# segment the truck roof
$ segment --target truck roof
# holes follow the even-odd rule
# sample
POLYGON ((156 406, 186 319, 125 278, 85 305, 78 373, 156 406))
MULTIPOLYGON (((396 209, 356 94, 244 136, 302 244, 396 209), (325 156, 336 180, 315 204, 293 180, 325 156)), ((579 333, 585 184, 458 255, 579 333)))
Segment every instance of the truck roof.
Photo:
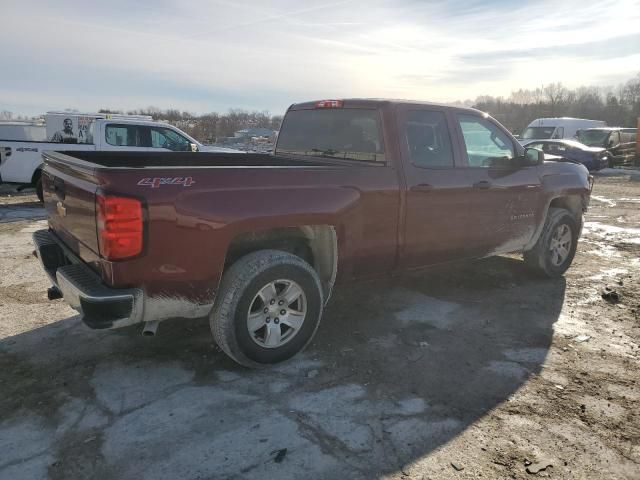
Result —
POLYGON ((343 107, 377 108, 390 105, 415 105, 428 106, 440 108, 447 108, 484 114, 484 112, 473 108, 447 104, 425 101, 401 99, 365 98, 331 99, 333 100, 322 99, 293 104, 289 108, 289 110, 299 110, 312 109, 316 108, 319 102, 334 101, 338 101, 343 102, 343 107))
POLYGON ((590 128, 582 129, 582 131, 633 131, 637 131, 637 128, 633 127, 592 127, 590 128))
POLYGON ((115 119, 122 120, 120 119, 141 120, 152 121, 153 117, 149 115, 130 115, 126 114, 106 113, 90 113, 76 112, 54 111, 49 111, 44 115, 58 115, 63 116, 84 117, 88 117, 96 119, 115 119))

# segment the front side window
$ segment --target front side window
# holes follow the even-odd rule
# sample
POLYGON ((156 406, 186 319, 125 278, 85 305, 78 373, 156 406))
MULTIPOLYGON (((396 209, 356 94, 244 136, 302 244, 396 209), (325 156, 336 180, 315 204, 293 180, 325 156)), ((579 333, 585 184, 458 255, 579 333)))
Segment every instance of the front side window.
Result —
POLYGON ((564 127, 557 127, 554 134, 552 138, 556 139, 560 139, 564 138, 564 127))
POLYGON ((445 116, 441 111, 415 110, 408 112, 406 124, 404 130, 411 163, 419 167, 453 167, 454 162, 451 142, 445 116))
POLYGON ((619 133, 617 132, 612 132, 610 136, 609 135, 608 144, 607 142, 608 147, 613 147, 617 146, 620 142, 619 138, 619 133))
POLYGON ((285 117, 279 134, 275 154, 286 154, 375 162, 385 162, 382 136, 380 132, 378 111, 373 109, 327 108, 289 111, 285 117))
POLYGON ((466 148, 469 167, 484 167, 507 166, 511 165, 514 154, 514 147, 509 137, 493 123, 483 118, 472 115, 457 114, 466 148))
POLYGON ((191 149, 190 141, 186 138, 171 129, 165 128, 151 127, 151 146, 154 148, 164 148, 173 151, 187 151, 191 149))
POLYGON ((123 146, 134 147, 138 146, 137 137, 137 128, 133 125, 107 125, 105 131, 105 139, 108 144, 114 146, 123 146))

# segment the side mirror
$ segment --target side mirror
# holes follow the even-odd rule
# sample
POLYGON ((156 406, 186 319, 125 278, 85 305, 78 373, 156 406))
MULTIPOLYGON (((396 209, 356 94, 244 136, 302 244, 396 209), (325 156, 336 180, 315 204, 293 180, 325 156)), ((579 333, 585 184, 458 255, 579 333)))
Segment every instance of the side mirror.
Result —
POLYGON ((539 165, 543 163, 545 157, 544 153, 540 150, 533 148, 525 148, 524 163, 528 166, 539 165))
POLYGON ((198 145, 194 143, 190 143, 190 151, 193 152, 198 152, 199 150, 198 145))

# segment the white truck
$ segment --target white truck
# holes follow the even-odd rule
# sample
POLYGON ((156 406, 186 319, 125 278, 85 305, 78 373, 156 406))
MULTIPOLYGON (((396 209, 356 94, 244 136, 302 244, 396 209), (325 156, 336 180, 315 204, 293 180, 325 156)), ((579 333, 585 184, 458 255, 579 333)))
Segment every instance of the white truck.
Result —
POLYGON ((523 132, 518 139, 522 144, 531 142, 535 140, 564 139, 574 139, 578 130, 590 128, 598 128, 607 125, 604 121, 574 118, 568 117, 559 117, 557 118, 540 118, 531 122, 523 132))
POLYGON ((38 197, 42 201, 42 188, 40 178, 42 163, 42 152, 47 151, 215 151, 230 153, 244 153, 237 150, 205 146, 179 129, 167 123, 154 122, 150 116, 103 114, 84 114, 60 112, 50 112, 45 115, 46 131, 43 139, 39 141, 27 140, 23 138, 0 138, 0 178, 3 183, 11 183, 35 186, 38 197))

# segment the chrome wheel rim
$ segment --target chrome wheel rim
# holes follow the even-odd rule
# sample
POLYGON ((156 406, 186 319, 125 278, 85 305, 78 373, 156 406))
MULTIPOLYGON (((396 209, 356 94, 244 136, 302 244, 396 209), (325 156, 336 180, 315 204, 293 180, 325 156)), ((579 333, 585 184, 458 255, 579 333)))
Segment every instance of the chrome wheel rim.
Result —
POLYGON ((572 236, 570 227, 566 224, 560 224, 555 230, 550 243, 551 263, 555 266, 559 266, 566 261, 570 253, 572 242, 572 236))
POLYGON ((262 287, 254 297, 250 305, 247 317, 247 327, 250 336, 255 343, 264 348, 278 348, 292 340, 302 328, 307 312, 307 301, 304 292, 297 282, 290 280, 281 279, 269 283, 262 287))

